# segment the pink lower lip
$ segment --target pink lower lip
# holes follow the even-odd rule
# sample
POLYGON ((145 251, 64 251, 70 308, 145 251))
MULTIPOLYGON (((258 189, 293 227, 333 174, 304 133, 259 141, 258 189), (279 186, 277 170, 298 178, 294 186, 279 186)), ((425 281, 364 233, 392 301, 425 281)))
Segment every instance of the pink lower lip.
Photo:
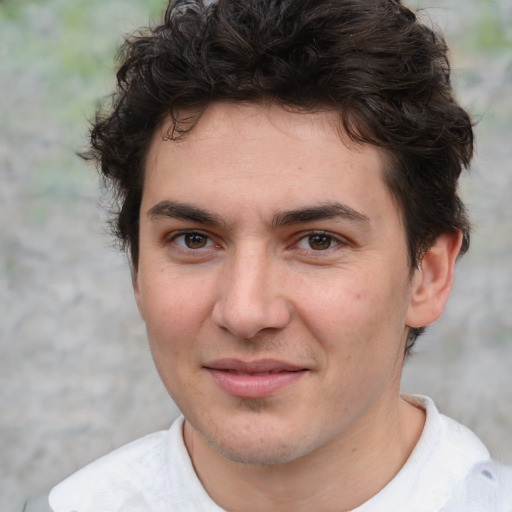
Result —
POLYGON ((285 371, 264 375, 242 375, 222 370, 213 369, 209 368, 208 370, 219 387, 227 393, 233 396, 241 398, 262 398, 270 396, 276 393, 285 387, 296 382, 305 375, 306 370, 298 371, 285 371))

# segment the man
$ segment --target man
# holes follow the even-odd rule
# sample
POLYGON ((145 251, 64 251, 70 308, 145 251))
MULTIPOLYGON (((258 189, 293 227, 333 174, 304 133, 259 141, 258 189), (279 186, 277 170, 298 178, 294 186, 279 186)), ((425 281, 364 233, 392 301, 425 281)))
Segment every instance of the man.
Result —
POLYGON ((469 224, 456 187, 462 169, 470 164, 473 140, 471 121, 452 96, 445 45, 441 37, 419 23, 413 13, 394 0, 220 0, 213 2, 178 0, 167 7, 163 24, 126 42, 114 104, 92 127, 92 153, 120 204, 115 229, 130 258, 136 302, 147 329, 154 361, 164 384, 184 415, 167 431, 147 436, 87 466, 51 490, 49 502, 53 512, 148 511, 503 511, 512 510, 512 471, 491 459, 486 448, 470 431, 438 413, 430 398, 401 395, 399 388, 404 357, 422 330, 440 316, 451 288, 455 259, 469 247, 469 224))

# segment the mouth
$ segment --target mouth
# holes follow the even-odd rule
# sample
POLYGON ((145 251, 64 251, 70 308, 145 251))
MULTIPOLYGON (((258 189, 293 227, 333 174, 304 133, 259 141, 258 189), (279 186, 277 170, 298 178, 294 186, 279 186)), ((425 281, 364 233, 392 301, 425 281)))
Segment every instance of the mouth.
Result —
POLYGON ((285 388, 297 382, 307 373, 309 369, 281 361, 275 360, 262 360, 251 362, 246 362, 235 359, 222 359, 208 363, 204 367, 209 373, 217 386, 226 393, 232 396, 240 398, 261 398, 273 396, 285 388))
MULTIPOLYGON (((286 372, 290 370, 274 370, 270 371, 250 372, 239 371, 233 370, 228 370, 219 370, 222 371, 235 375, 256 376, 271 375, 286 372)), ((294 371, 302 371, 300 370, 291 370, 294 371)))

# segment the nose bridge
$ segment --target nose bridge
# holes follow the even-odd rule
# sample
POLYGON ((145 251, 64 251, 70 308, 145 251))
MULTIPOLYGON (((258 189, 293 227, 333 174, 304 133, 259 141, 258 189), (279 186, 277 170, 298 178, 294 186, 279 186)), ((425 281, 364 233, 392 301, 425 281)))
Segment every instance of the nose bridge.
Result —
POLYGON ((282 286, 278 286, 280 271, 279 266, 263 245, 254 243, 249 243, 239 246, 227 263, 222 276, 219 297, 214 309, 214 319, 217 324, 227 329, 240 338, 251 339, 261 330, 271 328, 275 329, 284 327, 288 322, 290 315, 289 306, 283 294, 282 286))

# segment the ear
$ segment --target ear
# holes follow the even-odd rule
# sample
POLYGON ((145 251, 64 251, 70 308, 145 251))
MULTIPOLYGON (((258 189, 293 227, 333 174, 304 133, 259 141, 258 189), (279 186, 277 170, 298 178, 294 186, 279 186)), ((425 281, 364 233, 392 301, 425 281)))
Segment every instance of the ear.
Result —
POLYGON ((406 325, 410 327, 422 327, 432 323, 440 317, 452 287, 454 265, 462 243, 462 232, 454 233, 445 233, 439 236, 433 245, 427 250, 420 263, 419 268, 415 270, 412 281, 410 302, 406 319, 406 325))
POLYGON ((139 281, 140 279, 138 271, 136 269, 132 269, 131 275, 132 279, 132 285, 134 293, 134 296, 140 316, 145 322, 145 317, 144 312, 143 303, 140 290, 140 285, 139 281))

